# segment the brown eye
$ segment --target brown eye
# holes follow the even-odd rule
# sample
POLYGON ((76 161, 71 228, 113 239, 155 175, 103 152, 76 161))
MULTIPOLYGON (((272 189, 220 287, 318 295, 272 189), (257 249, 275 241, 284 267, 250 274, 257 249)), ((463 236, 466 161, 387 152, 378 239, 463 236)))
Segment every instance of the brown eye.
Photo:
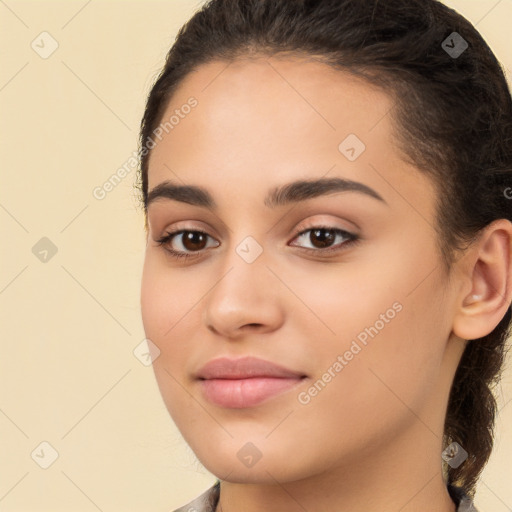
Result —
POLYGON ((302 231, 293 239, 302 243, 293 243, 292 245, 301 247, 310 252, 322 254, 331 251, 341 250, 345 247, 360 240, 358 236, 338 228, 326 227, 322 226, 318 226, 302 231))
POLYGON ((206 247, 208 235, 204 233, 196 231, 186 231, 176 236, 182 236, 181 242, 183 246, 186 250, 193 251, 204 249, 206 247))
POLYGON ((334 242, 335 238, 335 229, 326 230, 328 229, 313 229, 315 230, 310 230, 310 234, 309 239, 313 246, 320 248, 328 247, 334 242))
POLYGON ((158 245, 163 246, 166 251, 173 256, 178 257, 187 257, 194 256, 194 253, 201 253, 205 248, 217 246, 221 244, 209 243, 209 239, 214 240, 211 236, 203 232, 195 230, 181 230, 173 232, 167 233, 158 240, 157 241, 158 245))

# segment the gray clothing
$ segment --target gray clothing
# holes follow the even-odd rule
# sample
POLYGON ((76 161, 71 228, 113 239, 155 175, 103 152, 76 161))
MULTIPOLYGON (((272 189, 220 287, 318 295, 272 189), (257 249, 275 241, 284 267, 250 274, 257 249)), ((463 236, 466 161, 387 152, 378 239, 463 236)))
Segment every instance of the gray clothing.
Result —
MULTIPOLYGON (((174 512, 215 512, 216 507, 219 500, 220 492, 220 482, 218 479, 215 484, 209 489, 191 502, 175 510, 174 512)), ((457 512, 479 512, 474 506, 472 501, 462 489, 454 486, 448 486, 448 490, 451 497, 457 506, 457 512)))

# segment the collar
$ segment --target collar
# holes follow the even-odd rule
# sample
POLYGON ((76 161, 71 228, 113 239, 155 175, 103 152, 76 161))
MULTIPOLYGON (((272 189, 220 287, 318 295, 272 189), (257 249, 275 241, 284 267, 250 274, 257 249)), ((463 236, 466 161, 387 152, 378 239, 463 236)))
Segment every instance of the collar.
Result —
MULTIPOLYGON (((214 485, 191 502, 176 510, 173 512, 215 512, 220 496, 220 480, 217 480, 214 485)), ((462 488, 451 485, 448 485, 448 491, 450 496, 457 506, 457 512, 478 512, 471 499, 462 488)))

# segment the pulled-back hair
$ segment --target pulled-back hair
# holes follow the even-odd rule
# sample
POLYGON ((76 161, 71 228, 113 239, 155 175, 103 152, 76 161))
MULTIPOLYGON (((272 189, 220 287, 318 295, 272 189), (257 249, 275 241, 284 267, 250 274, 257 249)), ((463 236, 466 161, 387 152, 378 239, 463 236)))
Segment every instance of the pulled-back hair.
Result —
MULTIPOLYGON (((144 209, 147 201, 149 149, 146 144, 159 124, 173 94, 186 76, 201 64, 255 56, 295 55, 312 57, 336 69, 355 74, 380 87, 395 100, 390 115, 395 127, 397 143, 404 159, 431 177, 437 189, 436 230, 442 262, 448 270, 458 255, 492 221, 502 218, 512 220, 512 117, 512 99, 501 66, 476 29, 457 12, 434 0, 210 0, 181 28, 148 98, 141 126, 139 186, 144 209), (449 52, 457 45, 458 53, 449 52)), ((467 344, 452 384, 444 427, 444 446, 456 441, 469 453, 468 459, 456 468, 444 466, 448 483, 461 486, 470 496, 474 496, 476 482, 491 453, 497 404, 492 391, 502 372, 511 313, 510 306, 500 324, 488 335, 467 344)))

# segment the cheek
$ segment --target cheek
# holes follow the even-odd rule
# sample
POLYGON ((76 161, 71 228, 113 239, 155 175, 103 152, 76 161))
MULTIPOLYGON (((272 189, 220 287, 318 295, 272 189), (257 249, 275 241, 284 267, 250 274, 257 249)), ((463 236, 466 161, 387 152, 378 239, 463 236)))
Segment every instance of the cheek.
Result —
POLYGON ((160 254, 148 251, 145 258, 141 286, 141 312, 145 335, 160 349, 160 354, 153 362, 153 367, 158 384, 167 405, 177 404, 189 397, 183 390, 182 385, 188 377, 187 370, 190 366, 190 361, 201 348, 196 341, 198 331, 201 326, 202 311, 201 306, 201 299, 207 291, 208 282, 204 283, 194 275, 192 268, 183 269, 171 268, 160 254))
POLYGON ((439 394, 435 391, 440 378, 446 341, 449 334, 449 328, 444 323, 443 317, 429 304, 432 294, 426 294, 410 298, 405 297, 400 300, 401 310, 386 324, 375 322, 364 329, 366 344, 360 344, 361 350, 358 356, 360 363, 358 372, 355 364, 346 377, 351 379, 348 385, 354 392, 350 406, 360 410, 362 406, 371 415, 380 415, 379 420, 390 425, 395 421, 408 423, 417 420, 417 416, 425 417, 431 405, 430 401, 439 394))
POLYGON ((408 416, 404 402, 414 410, 420 410, 439 376, 446 341, 450 333, 450 325, 443 293, 444 287, 439 269, 435 271, 436 254, 431 247, 425 247, 422 253, 413 251, 396 255, 393 250, 376 258, 372 264, 365 262, 350 264, 350 272, 342 266, 329 273, 316 272, 314 279, 304 279, 294 289, 298 296, 307 297, 309 310, 315 313, 316 319, 309 314, 301 318, 303 338, 317 341, 304 349, 314 371, 314 381, 319 381, 311 403, 316 411, 338 412, 343 418, 347 411, 358 411, 358 421, 364 420, 367 415, 383 414, 380 420, 408 416))
POLYGON ((145 256, 142 276, 141 289, 141 312, 146 336, 151 339, 157 333, 163 330, 162 320, 164 320, 163 309, 166 300, 165 293, 165 286, 162 286, 162 273, 156 268, 154 258, 147 248, 145 256))
POLYGON ((306 360, 322 360, 324 365, 328 360, 349 349, 352 341, 357 338, 363 343, 371 338, 376 329, 380 334, 399 314, 396 309, 402 309, 400 302, 403 287, 400 283, 400 262, 391 262, 383 272, 382 267, 378 268, 375 261, 351 261, 347 264, 305 266, 301 268, 292 266, 281 273, 294 294, 288 293, 286 313, 291 317, 286 320, 302 333, 300 339, 304 341, 299 349, 307 352, 306 360))
POLYGON ((172 339, 173 331, 183 317, 191 312, 201 295, 194 285, 193 278, 187 279, 186 275, 180 269, 173 269, 165 265, 160 255, 156 254, 152 251, 148 251, 145 258, 141 286, 141 314, 146 336, 156 342, 161 344, 164 340, 172 339))
POLYGON ((179 321, 185 314, 185 304, 184 292, 176 281, 179 275, 163 265, 156 256, 148 251, 145 258, 141 286, 141 312, 145 335, 149 339, 161 350, 159 356, 154 360, 152 365, 158 387, 171 417, 182 416, 187 407, 186 401, 187 397, 178 383, 182 378, 178 373, 178 369, 184 367, 183 362, 186 358, 185 349, 186 345, 178 339, 177 334, 182 326, 179 321))

